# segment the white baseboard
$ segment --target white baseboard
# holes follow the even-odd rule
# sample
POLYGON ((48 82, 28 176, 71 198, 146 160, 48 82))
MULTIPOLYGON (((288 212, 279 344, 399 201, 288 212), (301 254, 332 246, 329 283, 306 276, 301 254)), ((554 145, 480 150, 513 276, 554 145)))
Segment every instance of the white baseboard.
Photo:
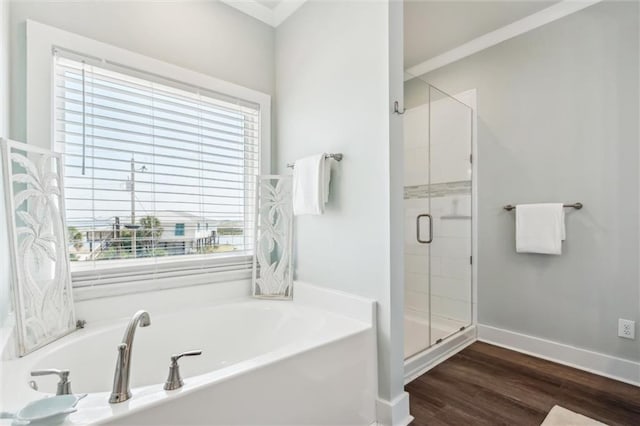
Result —
POLYGON ((383 400, 378 398, 376 402, 376 409, 377 425, 382 426, 408 426, 414 419, 409 412, 409 394, 404 392, 392 401, 383 400))
POLYGON ((565 365, 583 370, 640 387, 640 362, 636 362, 544 339, 486 325, 478 324, 478 340, 565 365))

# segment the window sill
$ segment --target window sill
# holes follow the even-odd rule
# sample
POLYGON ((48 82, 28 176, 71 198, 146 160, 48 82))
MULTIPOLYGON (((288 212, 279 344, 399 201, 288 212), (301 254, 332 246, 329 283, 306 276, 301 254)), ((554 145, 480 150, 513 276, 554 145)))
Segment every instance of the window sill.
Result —
POLYGON ((162 257, 143 257, 135 259, 124 259, 78 262, 71 262, 71 270, 72 277, 78 277, 82 278, 89 275, 107 275, 116 273, 164 270, 213 265, 220 265, 226 263, 233 263, 238 260, 252 262, 252 252, 246 251, 236 251, 234 252, 224 253, 212 255, 193 255, 162 257), (169 262, 165 259, 171 259, 169 262))
POLYGON ((189 275, 182 277, 175 277, 145 280, 128 283, 123 282, 115 284, 74 287, 73 292, 74 301, 77 302, 102 298, 120 296, 130 294, 156 291, 186 287, 211 284, 234 281, 247 280, 251 279, 252 273, 250 269, 210 273, 204 273, 189 275))
POLYGON ((119 261, 104 265, 100 268, 87 268, 77 269, 72 272, 73 292, 74 300, 78 301, 176 288, 250 279, 252 275, 252 268, 253 256, 245 253, 241 255, 202 258, 178 259, 174 262, 160 263, 131 263, 119 261))

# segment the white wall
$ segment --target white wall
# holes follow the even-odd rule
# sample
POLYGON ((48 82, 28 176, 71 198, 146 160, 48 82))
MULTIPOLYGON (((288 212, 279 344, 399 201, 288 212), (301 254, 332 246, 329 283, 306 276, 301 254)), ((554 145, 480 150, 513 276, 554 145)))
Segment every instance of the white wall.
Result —
POLYGON ((638 201, 639 31, 638 2, 602 2, 423 76, 432 84, 455 93, 477 87, 478 99, 479 245, 479 323, 635 361, 640 360, 640 337, 633 341, 617 337, 617 319, 625 318, 640 322, 640 296, 638 262, 638 201), (562 256, 516 254, 514 247, 514 215, 501 209, 504 204, 543 201, 583 202, 585 206, 581 211, 567 211, 567 236, 562 256))
POLYGON ((65 1, 56 2, 17 0, 10 5, 10 28, 12 84, 11 104, 12 108, 11 123, 12 137, 18 140, 25 140, 25 20, 29 19, 116 46, 157 59, 270 94, 274 94, 274 29, 267 25, 224 4, 213 1, 171 1, 167 2, 145 1, 107 1, 103 2, 65 1))
MULTIPOLYGON (((273 95, 275 89, 274 42, 275 32, 273 28, 230 7, 217 2, 150 2, 132 1, 102 2, 2 0, 0 12, 2 32, 0 38, 2 44, 0 60, 1 65, 0 98, 2 102, 0 135, 23 141, 26 136, 26 63, 25 20, 30 19, 139 53, 273 95), (5 79, 10 73, 10 79, 5 85, 5 79), (11 91, 5 90, 8 83, 11 91)), ((9 304, 8 248, 4 238, 0 243, 0 324, 4 318, 9 304)), ((0 203, 0 235, 6 235, 3 200, 0 203)))
MULTIPOLYGON (((9 10, 7 0, 0 0, 0 138, 9 136, 9 64, 8 60, 9 52, 9 10)), ((2 237, 0 240, 0 328, 4 323, 10 308, 10 284, 9 253, 8 240, 2 237)), ((3 175, 0 170, 0 235, 6 236, 7 234, 4 199, 4 190, 3 175)))
POLYGON ((277 29, 276 39, 278 158, 278 172, 290 173, 285 164, 303 156, 320 152, 341 152, 345 159, 333 166, 330 199, 323 216, 296 216, 296 279, 326 285, 377 299, 381 287, 387 279, 389 266, 388 253, 388 114, 386 108, 388 93, 388 74, 385 48, 388 44, 386 33, 387 6, 383 3, 333 2, 312 2, 305 5, 277 29))
MULTIPOLYGON (((390 95, 396 95, 402 91, 402 59, 390 61, 398 68, 397 83, 390 88, 389 27, 398 24, 388 2, 308 2, 278 28, 276 34, 276 81, 278 144, 278 172, 289 173, 284 164, 306 155, 322 152, 339 152, 344 154, 344 160, 333 167, 330 199, 324 216, 296 216, 295 279, 346 291, 378 300, 379 393, 382 399, 391 401, 402 394, 402 329, 393 314, 402 315, 402 281, 391 284, 391 237, 391 222, 397 213, 391 210, 390 171, 390 131, 402 158, 401 128, 390 124, 390 95)), ((398 189, 397 194, 401 194, 401 176, 398 189)), ((402 53, 401 40, 397 52, 402 53)), ((397 204, 401 215, 401 199, 397 204)), ((399 227, 399 242, 403 236, 399 227)), ((401 35, 400 26, 394 30, 401 35)), ((400 163, 395 170, 402 171, 400 163)))
POLYGON ((9 4, 7 0, 0 0, 0 135, 7 135, 9 123, 9 71, 10 67, 9 60, 9 49, 10 45, 9 40, 10 36, 9 25, 9 4))

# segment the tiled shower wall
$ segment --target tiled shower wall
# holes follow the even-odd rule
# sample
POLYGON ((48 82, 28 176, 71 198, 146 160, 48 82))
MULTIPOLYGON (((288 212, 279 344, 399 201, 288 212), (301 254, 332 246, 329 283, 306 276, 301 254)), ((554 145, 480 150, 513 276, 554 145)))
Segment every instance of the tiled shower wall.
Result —
MULTIPOLYGON (((420 321, 429 322, 429 285, 431 289, 431 305, 433 325, 446 324, 448 328, 453 324, 467 325, 471 322, 471 173, 469 158, 471 147, 471 131, 469 110, 453 99, 442 98, 433 102, 430 117, 429 104, 421 105, 406 111, 404 119, 405 133, 405 313, 420 321), (429 244, 418 244, 416 216, 429 212, 433 218, 433 242, 429 244)), ((428 219, 421 219, 421 239, 428 239, 428 219)))
MULTIPOLYGON (((471 308, 471 267, 470 263, 471 249, 471 219, 469 215, 471 208, 470 181, 460 184, 470 188, 466 193, 453 192, 431 197, 431 211, 433 219, 434 238, 432 244, 418 244, 416 237, 417 228, 416 215, 429 211, 427 198, 407 198, 407 190, 405 194, 405 304, 407 314, 426 321, 429 317, 429 272, 431 272, 431 305, 435 322, 439 319, 450 319, 466 324, 470 322, 471 308)), ((422 238, 428 238, 428 220, 423 220, 421 228, 422 238)))

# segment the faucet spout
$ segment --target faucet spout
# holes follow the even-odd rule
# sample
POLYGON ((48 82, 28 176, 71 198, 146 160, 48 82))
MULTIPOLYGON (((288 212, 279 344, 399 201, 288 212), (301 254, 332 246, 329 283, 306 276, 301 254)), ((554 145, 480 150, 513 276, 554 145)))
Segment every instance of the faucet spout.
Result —
POLYGON ((136 312, 128 324, 121 343, 117 347, 118 351, 118 355, 115 369, 113 387, 112 392, 109 399, 109 403, 118 403, 123 402, 131 398, 131 394, 129 382, 130 378, 131 357, 132 353, 132 346, 137 326, 146 327, 151 323, 149 313, 143 310, 136 312))

